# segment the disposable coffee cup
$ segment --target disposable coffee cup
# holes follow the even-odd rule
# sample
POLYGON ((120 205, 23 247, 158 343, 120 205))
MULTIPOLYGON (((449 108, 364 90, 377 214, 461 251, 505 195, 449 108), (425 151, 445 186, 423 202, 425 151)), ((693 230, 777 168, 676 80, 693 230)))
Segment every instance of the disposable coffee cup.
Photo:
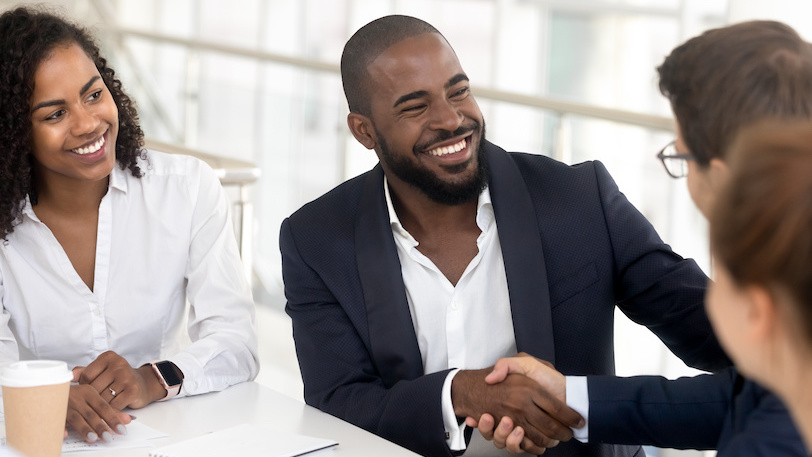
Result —
POLYGON ((0 384, 2 388, 6 433, 6 445, 27 457, 60 457, 64 432, 70 383, 74 377, 65 362, 46 360, 16 361, 0 369, 0 384))

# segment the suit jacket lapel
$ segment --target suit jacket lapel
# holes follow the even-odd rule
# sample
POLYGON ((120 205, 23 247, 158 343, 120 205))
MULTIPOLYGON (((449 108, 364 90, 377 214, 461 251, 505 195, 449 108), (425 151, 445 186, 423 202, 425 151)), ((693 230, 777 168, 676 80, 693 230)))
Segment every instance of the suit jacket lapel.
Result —
POLYGON ((505 151, 490 143, 486 143, 486 156, 490 170, 489 185, 506 272, 517 349, 554 363, 554 341, 547 275, 537 218, 531 198, 522 176, 514 161, 505 151))
POLYGON ((423 374, 423 365, 409 309, 398 256, 391 228, 383 191, 383 172, 379 164, 367 175, 359 207, 359 214, 355 230, 355 243, 358 269, 367 313, 371 351, 379 372, 388 387, 400 380, 417 378, 423 374))

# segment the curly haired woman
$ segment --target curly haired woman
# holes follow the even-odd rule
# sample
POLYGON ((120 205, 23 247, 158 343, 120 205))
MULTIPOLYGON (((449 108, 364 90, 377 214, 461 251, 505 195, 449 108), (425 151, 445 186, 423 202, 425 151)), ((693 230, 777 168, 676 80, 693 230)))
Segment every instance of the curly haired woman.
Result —
POLYGON ((66 425, 88 441, 110 440, 113 433, 125 433, 130 416, 120 412, 124 407, 139 408, 155 401, 218 390, 255 377, 258 367, 253 301, 242 271, 225 195, 213 171, 198 159, 142 150, 143 135, 134 106, 88 32, 51 13, 20 7, 0 16, 0 239, 0 363, 21 359, 60 359, 75 367, 66 425))

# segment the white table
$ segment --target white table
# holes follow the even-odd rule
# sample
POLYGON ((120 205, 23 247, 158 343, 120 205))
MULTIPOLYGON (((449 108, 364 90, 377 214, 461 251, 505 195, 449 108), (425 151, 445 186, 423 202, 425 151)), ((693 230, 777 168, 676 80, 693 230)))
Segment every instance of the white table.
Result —
MULTIPOLYGON (((316 454, 322 457, 382 457, 414 457, 419 455, 362 429, 254 382, 247 382, 230 387, 224 391, 154 403, 142 409, 130 411, 141 422, 167 434, 169 438, 159 438, 152 441, 158 447, 243 423, 265 424, 276 430, 330 439, 340 442, 337 447, 316 454)), ((90 451, 66 453, 65 457, 146 457, 152 448, 134 448, 105 451, 90 451)))

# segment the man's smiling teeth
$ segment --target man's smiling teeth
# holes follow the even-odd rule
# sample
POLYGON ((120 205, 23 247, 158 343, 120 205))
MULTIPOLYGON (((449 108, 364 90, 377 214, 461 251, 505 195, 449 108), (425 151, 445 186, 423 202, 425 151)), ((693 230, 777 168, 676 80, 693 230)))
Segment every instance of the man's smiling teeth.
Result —
POLYGON ((464 139, 458 143, 453 145, 442 147, 436 148, 432 150, 428 151, 428 154, 435 156, 441 156, 461 151, 463 149, 466 147, 466 140, 464 139))
POLYGON ((104 145, 104 137, 102 137, 94 143, 86 147, 79 148, 70 150, 73 152, 82 155, 84 155, 96 152, 104 145))

